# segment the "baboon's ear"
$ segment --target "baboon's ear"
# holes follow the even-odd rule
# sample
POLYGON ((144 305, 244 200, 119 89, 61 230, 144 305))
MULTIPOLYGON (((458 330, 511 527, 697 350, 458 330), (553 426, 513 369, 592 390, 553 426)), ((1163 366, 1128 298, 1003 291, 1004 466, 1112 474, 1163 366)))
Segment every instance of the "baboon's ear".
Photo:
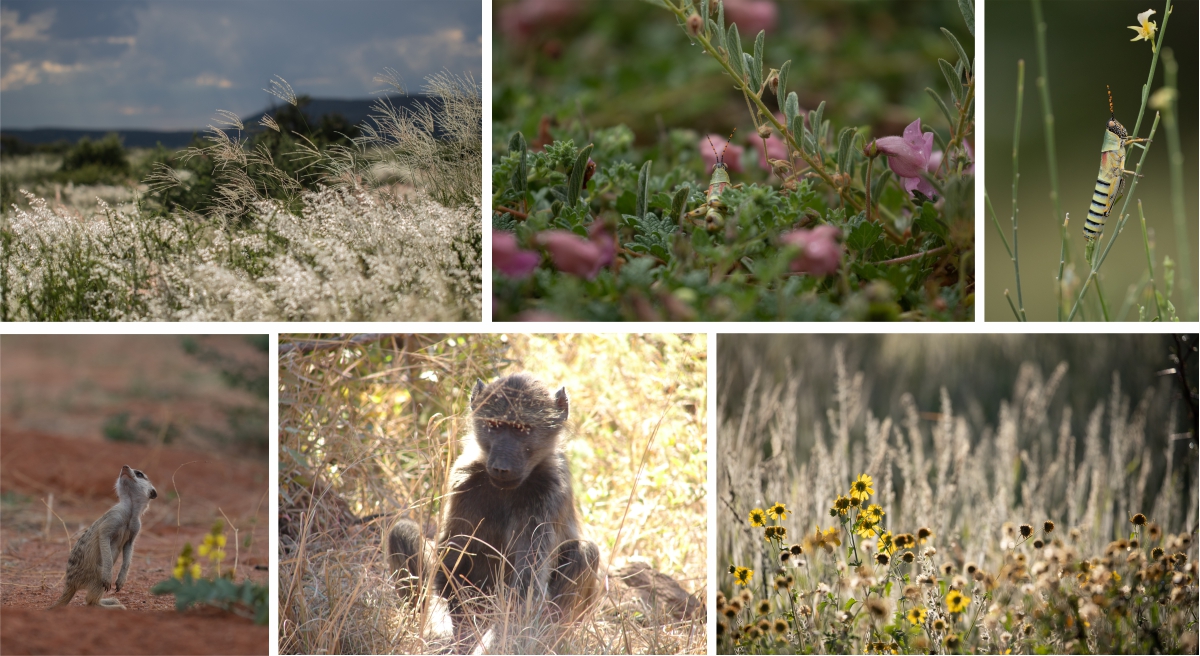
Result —
POLYGON ((556 392, 554 398, 556 408, 560 411, 563 422, 567 419, 569 411, 569 401, 565 387, 560 387, 556 392))
POLYGON ((480 393, 485 388, 485 383, 481 379, 477 379, 477 381, 471 392, 469 400, 472 408, 473 409, 480 393))

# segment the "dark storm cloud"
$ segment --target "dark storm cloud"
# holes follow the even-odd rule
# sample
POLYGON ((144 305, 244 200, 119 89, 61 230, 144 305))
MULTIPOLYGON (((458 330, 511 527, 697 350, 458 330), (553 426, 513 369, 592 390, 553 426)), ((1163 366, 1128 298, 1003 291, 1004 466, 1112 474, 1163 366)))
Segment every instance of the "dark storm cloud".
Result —
POLYGON ((112 127, 170 129, 204 127, 216 109, 227 109, 242 115, 252 114, 270 103, 264 89, 276 74, 286 79, 298 93, 317 97, 362 98, 383 87, 375 78, 387 68, 397 71, 410 91, 419 91, 426 77, 440 71, 481 76, 481 6, 478 0, 404 1, 344 0, 173 1, 123 2, 23 1, 4 2, 0 7, 2 126, 10 128, 47 126, 103 128, 112 127))

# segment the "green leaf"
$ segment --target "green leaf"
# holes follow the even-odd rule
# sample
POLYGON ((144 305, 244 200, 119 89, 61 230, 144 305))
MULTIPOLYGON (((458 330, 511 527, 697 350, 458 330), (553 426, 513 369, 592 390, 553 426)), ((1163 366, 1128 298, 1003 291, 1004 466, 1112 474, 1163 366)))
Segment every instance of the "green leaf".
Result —
MULTIPOLYGON (((804 145, 803 137, 804 138, 803 116, 798 114, 791 119, 790 126, 793 137, 799 146, 803 149, 804 145)), ((789 97, 796 95, 793 92, 789 97)))
POLYGON ((744 79, 744 73, 742 67, 743 58, 742 57, 743 53, 736 23, 731 23, 728 28, 727 45, 729 52, 729 63, 733 69, 739 80, 744 79))
MULTIPOLYGON (((797 94, 794 91, 788 94, 784 103, 785 122, 785 126, 790 129, 799 116, 799 107, 797 94)), ((794 137, 799 138, 802 133, 793 129, 793 133, 794 137)))
POLYGON ((671 201, 671 219, 680 223, 683 219, 683 215, 687 208, 687 201, 691 190, 689 185, 685 184, 677 190, 671 201))
POLYGON ((955 125, 955 122, 949 108, 940 97, 938 93, 927 86, 925 90, 935 101, 951 126, 955 125))
POLYGON ((971 61, 967 55, 964 48, 953 34, 945 28, 941 28, 941 30, 958 52, 960 59, 967 72, 971 72, 971 61))
POLYGON ((850 170, 848 165, 850 160, 851 146, 857 129, 848 127, 842 129, 839 134, 838 141, 839 145, 838 150, 838 167, 843 172, 850 170))
POLYGON ((763 61, 763 52, 765 40, 765 31, 761 30, 755 38, 753 57, 753 68, 751 69, 753 84, 753 91, 757 92, 762 87, 764 66, 763 61))
POLYGON ((594 144, 590 144, 578 152, 571 170, 567 188, 567 206, 574 208, 578 203, 582 189, 583 183, 583 178, 590 155, 594 147, 594 144))
POLYGON ((954 71, 954 67, 947 61, 939 58, 938 63, 946 79, 947 83, 954 98, 956 106, 961 104, 962 85, 961 80, 954 71))
MULTIPOLYGON (((824 122, 823 113, 825 108, 826 102, 822 101, 815 112, 815 119, 811 121, 810 128, 815 131, 819 131, 824 122)), ((821 135, 817 133, 818 142, 821 135)))
POLYGON ((959 7, 967 26, 973 37, 975 34, 974 28, 975 22, 974 15, 973 0, 958 0, 959 7))
POLYGON ((851 230, 846 240, 847 247, 858 252, 864 252, 877 243, 882 236, 884 232, 883 228, 875 223, 864 221, 851 230))
POLYGON ((948 227, 939 220, 937 210, 933 203, 926 203, 922 205, 919 215, 914 219, 914 223, 919 226, 924 230, 937 235, 944 241, 948 239, 948 227))
POLYGON ((747 80, 747 84, 751 85, 753 88, 752 92, 756 91, 761 85, 761 79, 757 83, 755 76, 753 58, 750 53, 742 53, 744 70, 749 72, 746 76, 747 80))
MULTIPOLYGON (((781 106, 785 106, 785 100, 788 96, 786 92, 786 87, 787 77, 790 70, 791 60, 786 60, 779 70, 778 79, 779 83, 777 91, 777 103, 781 106)), ((789 116, 788 122, 789 124, 791 119, 789 116)))
POLYGON ((725 39, 725 32, 723 28, 718 26, 719 25, 711 18, 707 20, 708 27, 710 34, 715 35, 715 44, 719 49, 727 51, 725 39))
POLYGON ((509 146, 510 152, 517 152, 520 156, 519 163, 513 174, 511 183, 514 190, 518 191, 523 197, 528 191, 528 150, 526 141, 522 133, 518 131, 511 136, 509 146))
POLYGON ((645 216, 647 209, 649 178, 652 161, 648 160, 643 165, 639 173, 636 191, 635 214, 640 217, 645 216))

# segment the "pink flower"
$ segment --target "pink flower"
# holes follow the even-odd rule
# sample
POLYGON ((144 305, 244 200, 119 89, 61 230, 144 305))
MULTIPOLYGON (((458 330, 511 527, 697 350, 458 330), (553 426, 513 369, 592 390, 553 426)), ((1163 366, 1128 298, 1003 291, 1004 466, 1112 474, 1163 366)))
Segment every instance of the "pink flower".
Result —
POLYGON ((729 172, 738 173, 743 172, 742 161, 744 150, 742 146, 730 143, 726 146, 721 146, 725 141, 726 135, 710 134, 705 138, 701 139, 698 146, 702 157, 705 162, 706 170, 711 174, 717 162, 717 157, 724 148, 724 155, 723 160, 729 172), (713 152, 714 146, 717 152, 713 152))
POLYGON ((494 267, 510 278, 524 278, 530 275, 540 262, 541 256, 534 251, 522 250, 518 247, 516 236, 506 231, 492 230, 492 257, 494 267))
POLYGON ((747 38, 753 39, 761 29, 771 33, 775 27, 778 16, 778 8, 773 0, 724 0, 726 23, 736 23, 743 40, 747 38))
POLYGON ((542 29, 560 24, 571 18, 578 11, 580 4, 575 0, 521 0, 515 3, 503 6, 500 10, 498 18, 500 29, 508 38, 517 41, 524 40, 542 29))
POLYGON ((537 237, 537 242, 546 247, 556 268, 564 272, 588 279, 593 279, 603 267, 613 262, 616 251, 615 237, 609 233, 602 223, 596 221, 589 230, 590 238, 586 239, 566 230, 553 230, 540 233, 537 237))
POLYGON ((920 175, 927 171, 932 153, 933 132, 921 133, 919 118, 906 127, 902 137, 892 136, 881 138, 875 141, 879 151, 888 155, 888 162, 891 169, 902 181, 904 189, 914 196, 914 190, 918 190, 928 197, 934 197, 935 191, 931 184, 920 175))
POLYGON ((791 270, 795 272, 806 272, 820 276, 832 274, 838 271, 842 254, 842 246, 837 240, 840 235, 840 229, 824 223, 812 229, 798 229, 781 235, 781 240, 784 244, 801 247, 802 251, 791 263, 791 270))

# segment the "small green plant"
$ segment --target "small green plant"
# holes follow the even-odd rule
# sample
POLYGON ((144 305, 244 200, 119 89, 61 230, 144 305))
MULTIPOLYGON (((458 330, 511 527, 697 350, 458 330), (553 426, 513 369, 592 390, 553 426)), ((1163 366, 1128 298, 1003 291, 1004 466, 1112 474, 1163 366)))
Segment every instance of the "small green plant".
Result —
POLYGON ((233 569, 221 572, 221 565, 226 555, 225 546, 227 542, 222 521, 218 519, 194 553, 191 543, 185 543, 172 572, 172 577, 156 584, 150 590, 155 595, 171 594, 175 596, 177 610, 181 612, 195 605, 211 605, 253 619, 256 624, 265 625, 269 618, 268 587, 247 579, 238 585, 233 582, 233 569), (208 578, 203 577, 203 568, 196 556, 208 560, 212 573, 208 578))

